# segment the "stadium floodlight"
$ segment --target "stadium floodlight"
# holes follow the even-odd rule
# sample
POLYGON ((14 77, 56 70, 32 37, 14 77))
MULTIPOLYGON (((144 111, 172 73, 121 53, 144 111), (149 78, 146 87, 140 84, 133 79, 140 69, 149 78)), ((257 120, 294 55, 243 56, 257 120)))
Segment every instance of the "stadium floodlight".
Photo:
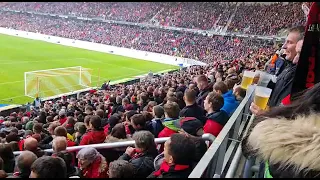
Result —
POLYGON ((91 82, 92 84, 91 77, 92 69, 84 68, 80 66, 71 67, 52 69, 34 71, 26 72, 24 74, 24 83, 25 95, 32 98, 39 97, 43 98, 61 95, 72 92, 91 87, 91 82))

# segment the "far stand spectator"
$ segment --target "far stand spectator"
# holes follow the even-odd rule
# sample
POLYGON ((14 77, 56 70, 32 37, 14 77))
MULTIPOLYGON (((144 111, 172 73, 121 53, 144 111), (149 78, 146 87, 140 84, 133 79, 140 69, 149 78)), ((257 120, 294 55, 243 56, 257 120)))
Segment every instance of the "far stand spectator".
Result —
POLYGON ((67 178, 67 173, 66 164, 62 158, 58 157, 57 157, 46 156, 38 158, 36 161, 35 160, 31 167, 31 172, 29 177, 32 178, 67 178))

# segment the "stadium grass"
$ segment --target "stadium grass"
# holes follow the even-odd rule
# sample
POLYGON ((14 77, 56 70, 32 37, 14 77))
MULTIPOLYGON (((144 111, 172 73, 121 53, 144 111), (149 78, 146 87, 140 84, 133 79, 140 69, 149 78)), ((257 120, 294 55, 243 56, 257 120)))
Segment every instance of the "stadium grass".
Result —
MULTIPOLYGON (((178 66, 164 64, 127 57, 88 50, 60 45, 41 41, 22 38, 0 34, 0 104, 23 104, 27 102, 31 102, 33 99, 24 95, 24 72, 69 67, 80 66, 92 69, 92 86, 98 85, 98 76, 100 73, 100 80, 101 84, 105 80, 109 80, 114 81, 132 77, 148 73, 151 69, 152 72, 158 72, 171 69, 177 69, 178 66)), ((61 87, 62 91, 69 91, 69 88, 61 87)), ((76 89, 82 87, 75 87, 76 89)))

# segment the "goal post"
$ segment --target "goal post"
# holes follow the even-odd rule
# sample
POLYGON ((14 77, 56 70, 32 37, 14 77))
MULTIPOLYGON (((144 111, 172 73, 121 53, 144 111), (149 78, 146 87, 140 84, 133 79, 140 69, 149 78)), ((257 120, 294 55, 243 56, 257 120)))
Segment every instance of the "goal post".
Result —
POLYGON ((91 80, 92 73, 92 69, 81 67, 83 66, 78 66, 74 67, 70 67, 51 69, 34 71, 26 72, 24 74, 24 85, 25 95, 32 98, 39 97, 43 98, 48 97, 60 95, 92 87, 92 78, 91 80))

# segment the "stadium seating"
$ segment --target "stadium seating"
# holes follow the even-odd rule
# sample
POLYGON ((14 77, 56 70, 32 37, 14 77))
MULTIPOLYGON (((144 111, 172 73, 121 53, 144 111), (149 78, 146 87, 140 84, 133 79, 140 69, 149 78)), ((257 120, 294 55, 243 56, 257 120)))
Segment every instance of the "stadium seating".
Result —
POLYGON ((149 29, 141 28, 137 26, 130 26, 97 22, 93 22, 81 20, 75 20, 46 16, 34 15, 22 13, 4 12, 0 12, 0 16, 2 20, 0 23, 0 27, 6 27, 25 31, 36 32, 49 35, 99 43, 116 46, 160 53, 199 60, 207 63, 218 60, 224 60, 245 59, 251 53, 263 52, 266 56, 272 53, 272 46, 266 40, 257 40, 244 38, 215 36, 211 37, 185 32, 172 31, 168 30, 149 29))
POLYGON ((227 26, 228 32, 236 32, 263 35, 273 35, 283 28, 288 27, 294 24, 298 25, 304 23, 305 19, 301 7, 301 3, 297 2, 293 2, 288 4, 278 3, 274 3, 266 5, 256 4, 239 3, 211 2, 168 2, 164 3, 158 2, 129 3, 107 2, 18 2, 13 2, 11 3, 3 3, 1 8, 23 11, 31 11, 45 13, 49 13, 65 15, 72 15, 82 17, 99 18, 122 21, 152 23, 167 26, 172 26, 197 29, 212 30, 219 26, 223 27, 227 26), (231 22, 229 26, 227 25, 229 20, 231 22), (279 24, 279 26, 274 26, 274 24, 279 24), (260 17, 264 17, 262 21, 260 17))
MULTIPOLYGON (((211 92, 214 83, 222 81, 240 106, 237 114, 228 125, 230 132, 223 132, 223 138, 217 143, 224 144, 223 149, 216 147, 213 151, 227 153, 226 147, 230 145, 229 140, 238 141, 239 135, 230 133, 233 126, 240 129, 240 122, 236 121, 241 112, 243 123, 244 115, 248 120, 249 97, 242 102, 234 94, 233 85, 240 83, 243 70, 263 70, 266 63, 276 50, 273 41, 232 36, 210 36, 181 31, 165 30, 158 28, 145 28, 117 23, 107 23, 99 21, 89 21, 73 18, 54 17, 47 15, 37 15, 25 12, 30 11, 59 14, 81 17, 99 18, 140 23, 147 23, 196 29, 212 30, 218 26, 225 27, 230 32, 242 34, 275 35, 284 28, 303 24, 306 20, 300 9, 302 3, 291 3, 287 4, 277 3, 271 5, 195 2, 186 3, 176 2, 159 3, 155 2, 129 3, 100 2, 0 2, 0 27, 3 27, 86 41, 195 59, 207 63, 207 66, 193 66, 150 78, 130 85, 124 84, 113 86, 104 85, 105 89, 95 89, 81 95, 78 99, 64 96, 57 100, 42 102, 41 108, 22 109, 5 117, 0 117, 0 177, 46 177, 51 173, 40 166, 48 161, 54 170, 61 168, 61 174, 56 172, 57 177, 115 177, 115 173, 108 168, 118 169, 124 175, 132 173, 133 177, 147 177, 150 169, 157 170, 150 175, 159 176, 166 171, 172 170, 163 158, 163 145, 158 144, 156 151, 151 138, 168 133, 182 133, 182 138, 171 134, 172 142, 176 138, 184 142, 172 147, 169 140, 164 146, 174 152, 182 157, 180 168, 188 172, 174 176, 187 178, 193 169, 209 147, 200 138, 202 123, 193 118, 178 117, 180 110, 188 103, 184 94, 186 89, 194 91, 196 99, 206 100, 204 104, 195 104, 186 106, 202 106, 197 108, 207 108, 209 99, 202 95, 211 92), (145 137, 135 137, 133 132, 149 131, 154 135, 142 143, 136 143, 145 137), (25 155, 29 160, 23 164, 23 158, 14 158, 24 150, 30 150, 34 155, 25 155), (67 152, 65 148, 79 145, 86 145, 73 151, 67 152), (192 154, 184 155, 185 147, 195 148, 192 154), (119 161, 119 166, 108 164, 118 159, 127 160, 129 163, 119 161), (134 144, 131 140, 135 140, 137 148, 128 147, 134 144), (16 10, 21 12, 9 12, 4 9, 16 10), (143 143, 147 143, 146 148, 139 148, 143 143), (97 151, 91 148, 100 146, 97 151), (188 165, 182 164, 191 159, 188 165), (19 168, 14 169, 16 161, 19 168), (61 157, 64 161, 59 161, 57 157, 61 157), (55 158, 41 157, 47 155, 55 158), (143 164, 143 168, 136 167, 143 164), (83 150, 77 155, 79 149, 83 150), (88 166, 93 169, 88 171, 88 166), (163 127, 166 131, 162 132, 163 127)), ((223 163, 224 155, 217 159, 223 163)), ((229 156, 235 153, 230 151, 229 156)))

